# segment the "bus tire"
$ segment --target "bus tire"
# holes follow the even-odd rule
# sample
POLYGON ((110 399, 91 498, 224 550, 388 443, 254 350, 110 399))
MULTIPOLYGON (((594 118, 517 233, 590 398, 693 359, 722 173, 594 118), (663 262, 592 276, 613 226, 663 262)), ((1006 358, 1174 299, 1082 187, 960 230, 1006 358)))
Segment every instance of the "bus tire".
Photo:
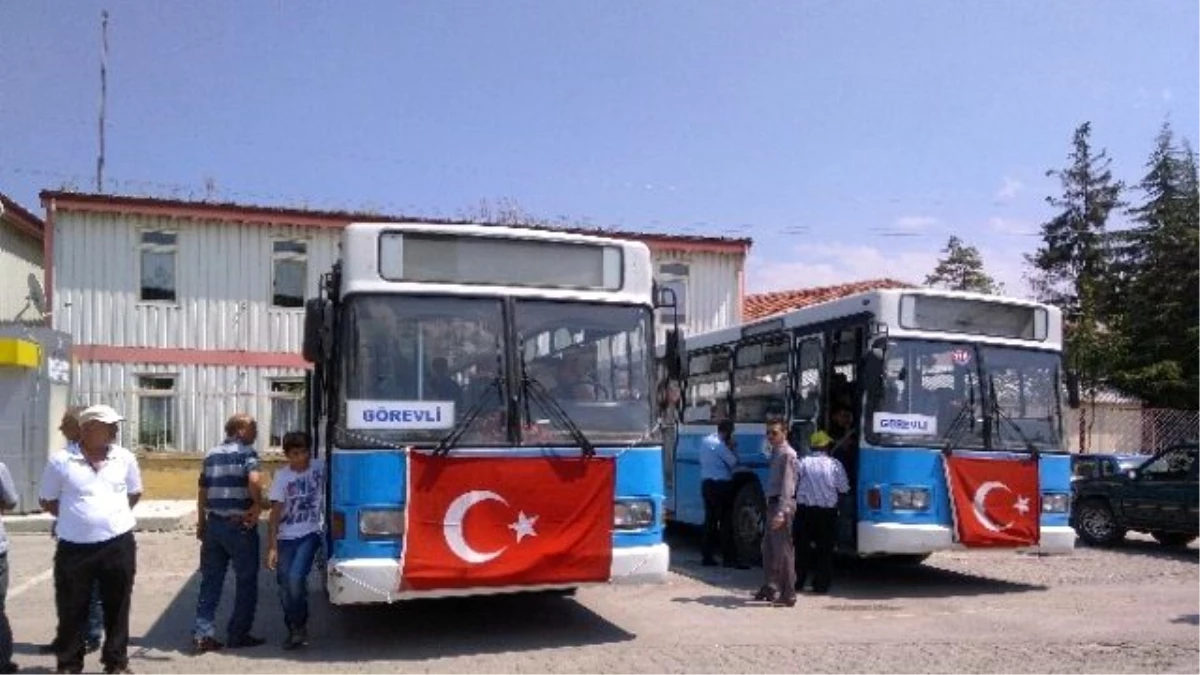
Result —
POLYGON ((762 490, 757 481, 751 479, 741 484, 735 495, 732 510, 733 535, 739 561, 748 564, 761 564, 761 545, 765 516, 765 500, 762 490))
POLYGON ((907 565, 918 565, 922 563, 930 557, 931 553, 924 553, 922 554, 895 554, 889 555, 883 558, 884 561, 892 564, 907 565))

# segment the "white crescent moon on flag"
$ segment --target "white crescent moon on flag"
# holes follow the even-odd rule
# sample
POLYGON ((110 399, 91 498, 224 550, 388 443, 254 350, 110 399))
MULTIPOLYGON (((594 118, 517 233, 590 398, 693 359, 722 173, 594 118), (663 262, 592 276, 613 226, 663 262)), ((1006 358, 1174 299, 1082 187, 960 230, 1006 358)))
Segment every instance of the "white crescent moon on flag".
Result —
POLYGON ((986 515, 985 508, 986 497, 992 490, 1001 489, 1011 493, 1011 489, 1003 483, 996 481, 989 481, 980 485, 973 498, 973 508, 974 514, 979 523, 992 532, 1000 532, 1011 527, 1013 523, 1009 523, 1002 525, 997 524, 986 515))
POLYGON ((446 511, 443 522, 443 535, 448 546, 453 553, 467 563, 479 564, 487 562, 495 558, 505 551, 507 547, 488 553, 479 552, 470 547, 465 540, 463 526, 466 514, 470 508, 477 504, 488 501, 497 501, 508 506, 507 501, 497 494, 490 491, 471 491, 463 494, 453 500, 446 511))

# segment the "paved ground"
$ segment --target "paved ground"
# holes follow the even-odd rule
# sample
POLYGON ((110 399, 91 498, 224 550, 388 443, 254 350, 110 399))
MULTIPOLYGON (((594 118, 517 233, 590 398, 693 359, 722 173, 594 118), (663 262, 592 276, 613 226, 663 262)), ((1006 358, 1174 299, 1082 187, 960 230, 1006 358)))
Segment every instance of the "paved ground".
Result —
MULTIPOLYGON (((910 672, 1197 672, 1200 653, 1197 548, 1169 551, 1141 538, 1115 550, 1080 549, 1071 557, 1041 558, 1002 552, 944 553, 915 568, 859 564, 843 573, 830 596, 803 596, 795 609, 774 609, 747 601, 760 572, 699 568, 693 535, 673 535, 674 571, 666 585, 637 588, 604 587, 581 590, 576 598, 522 597, 445 600, 363 609, 332 608, 314 591, 313 644, 300 654, 281 651, 282 627, 272 579, 264 572, 257 632, 271 641, 260 649, 192 657, 185 652, 198 581, 194 573, 198 544, 188 532, 139 534, 139 573, 134 602, 132 667, 139 672, 720 672, 857 671, 910 672)), ((45 534, 13 535, 8 606, 23 672, 51 672, 53 658, 36 654, 36 646, 51 639, 54 621, 49 570, 53 544, 45 534)), ((99 670, 97 655, 88 656, 88 669, 99 670)), ((220 616, 228 615, 230 587, 220 616)))

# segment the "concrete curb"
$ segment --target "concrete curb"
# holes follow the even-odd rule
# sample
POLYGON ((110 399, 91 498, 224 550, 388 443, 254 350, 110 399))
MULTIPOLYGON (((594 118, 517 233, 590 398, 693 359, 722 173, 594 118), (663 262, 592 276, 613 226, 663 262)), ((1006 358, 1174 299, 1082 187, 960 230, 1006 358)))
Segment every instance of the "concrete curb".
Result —
MULTIPOLYGON (((193 528, 196 522, 195 502, 178 500, 146 500, 138 503, 134 510, 134 514, 137 521, 136 531, 177 531, 193 528)), ((3 520, 5 531, 10 534, 49 533, 55 519, 46 513, 22 515, 4 515, 3 520)))

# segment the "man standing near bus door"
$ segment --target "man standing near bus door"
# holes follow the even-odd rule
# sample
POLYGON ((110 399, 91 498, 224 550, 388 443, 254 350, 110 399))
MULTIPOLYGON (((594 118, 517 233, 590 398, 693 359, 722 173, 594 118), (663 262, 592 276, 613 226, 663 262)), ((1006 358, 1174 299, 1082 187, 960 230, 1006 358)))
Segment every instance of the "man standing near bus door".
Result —
POLYGON ((787 441, 785 426, 782 420, 774 419, 767 422, 766 431, 770 451, 769 470, 765 494, 767 523, 763 536, 762 548, 764 573, 764 583, 753 599, 771 601, 776 607, 793 607, 796 601, 795 582, 794 549, 792 539, 792 525, 796 504, 795 499, 797 454, 787 441))
POLYGON ((813 572, 813 593, 827 594, 832 580, 834 547, 836 539, 838 495, 849 492, 847 476, 842 464, 829 454, 834 442, 824 431, 815 431, 810 438, 811 453, 799 461, 796 497, 797 502, 796 533, 796 570, 795 591, 802 590, 809 572, 813 572))
POLYGON ((703 440, 700 453, 701 486, 705 517, 704 532, 702 543, 702 566, 713 566, 717 564, 714 554, 719 542, 723 565, 730 568, 749 569, 738 561, 732 527, 733 471, 738 461, 735 453, 734 426, 733 421, 725 419, 718 423, 717 432, 708 436, 703 440))
POLYGON ((258 457, 253 445, 257 437, 257 424, 250 415, 236 414, 225 425, 226 443, 209 450, 205 457, 199 481, 196 536, 201 541, 200 560, 201 579, 193 638, 193 653, 197 655, 223 648, 256 647, 266 642, 250 633, 256 611, 260 549, 258 527, 263 501, 263 486, 258 457), (226 572, 232 562, 236 581, 234 608, 228 624, 227 643, 223 645, 215 639, 215 616, 226 572))

